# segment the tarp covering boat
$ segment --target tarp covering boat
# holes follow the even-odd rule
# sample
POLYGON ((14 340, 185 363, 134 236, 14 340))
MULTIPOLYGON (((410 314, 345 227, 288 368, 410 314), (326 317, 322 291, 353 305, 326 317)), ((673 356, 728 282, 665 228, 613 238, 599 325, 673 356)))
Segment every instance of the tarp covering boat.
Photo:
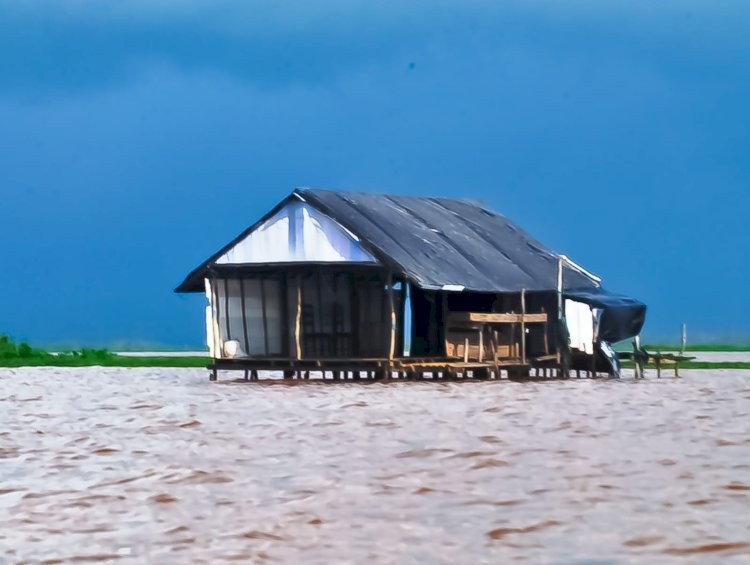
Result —
POLYGON ((565 298, 586 304, 601 311, 598 324, 598 331, 597 340, 613 343, 633 337, 639 334, 645 321, 646 305, 628 296, 612 293, 600 288, 566 289, 564 293, 565 298))

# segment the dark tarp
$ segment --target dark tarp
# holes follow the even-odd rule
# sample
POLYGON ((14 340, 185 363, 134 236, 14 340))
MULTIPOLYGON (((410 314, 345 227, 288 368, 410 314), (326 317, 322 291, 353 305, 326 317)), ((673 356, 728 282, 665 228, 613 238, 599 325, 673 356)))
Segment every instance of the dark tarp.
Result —
POLYGON ((584 288, 564 291, 564 297, 581 302, 602 310, 599 325, 598 339, 606 342, 613 343, 634 337, 639 334, 645 321, 646 305, 632 298, 622 295, 610 293, 600 288, 584 288))
MULTIPOLYGON (((403 273, 423 289, 438 290, 447 285, 464 287, 466 291, 499 293, 508 292, 556 290, 557 283, 558 256, 501 215, 485 208, 478 202, 443 198, 415 197, 298 188, 297 192, 305 200, 331 217, 361 238, 387 266, 403 273)), ((588 276, 566 264, 564 270, 564 287, 569 288, 595 287, 596 283, 588 276)))

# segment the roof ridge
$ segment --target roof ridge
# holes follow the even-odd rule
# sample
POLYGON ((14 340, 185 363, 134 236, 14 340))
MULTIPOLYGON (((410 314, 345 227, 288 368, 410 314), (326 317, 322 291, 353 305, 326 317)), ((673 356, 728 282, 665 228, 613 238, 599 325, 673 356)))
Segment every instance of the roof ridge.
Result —
POLYGON ((351 190, 347 189, 343 190, 315 187, 295 187, 294 192, 304 196, 305 192, 313 194, 324 192, 324 193, 364 195, 378 197, 398 198, 420 200, 441 200, 466 203, 489 211, 484 202, 476 199, 447 197, 443 196, 404 194, 399 194, 390 192, 386 192, 362 190, 351 190))

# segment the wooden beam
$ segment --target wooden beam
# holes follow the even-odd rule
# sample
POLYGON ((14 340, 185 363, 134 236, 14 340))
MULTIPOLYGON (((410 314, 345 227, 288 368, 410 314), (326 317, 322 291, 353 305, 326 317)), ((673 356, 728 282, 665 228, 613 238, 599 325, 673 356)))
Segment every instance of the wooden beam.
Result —
POLYGON ((449 317, 449 323, 467 323, 471 322, 486 323, 505 323, 509 324, 522 323, 546 323, 548 319, 547 313, 518 314, 512 313, 494 313, 472 312, 452 312, 449 317))

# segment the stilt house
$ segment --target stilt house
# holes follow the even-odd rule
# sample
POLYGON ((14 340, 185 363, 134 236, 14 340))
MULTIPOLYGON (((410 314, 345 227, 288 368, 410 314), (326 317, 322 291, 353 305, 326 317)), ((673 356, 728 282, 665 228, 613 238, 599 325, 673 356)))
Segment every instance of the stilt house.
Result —
POLYGON ((635 300, 603 291, 599 278, 564 257, 549 250, 503 216, 475 201, 305 189, 296 189, 256 223, 191 272, 175 292, 206 292, 206 333, 214 377, 218 369, 239 369, 257 376, 257 370, 282 370, 287 377, 309 375, 309 371, 323 371, 337 378, 441 376, 491 377, 566 374, 571 370, 614 372, 618 369, 609 344, 638 335, 645 318, 645 305, 635 300))

